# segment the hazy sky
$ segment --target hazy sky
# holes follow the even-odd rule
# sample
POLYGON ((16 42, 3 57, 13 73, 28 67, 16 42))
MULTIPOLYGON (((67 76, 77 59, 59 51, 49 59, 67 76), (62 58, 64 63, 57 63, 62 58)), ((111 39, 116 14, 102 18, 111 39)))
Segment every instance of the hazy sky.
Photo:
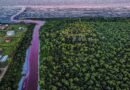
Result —
POLYGON ((129 3, 130 5, 130 0, 0 0, 0 6, 3 5, 42 5, 57 4, 80 4, 78 3, 83 4, 91 4, 89 3, 96 4, 109 4, 113 3, 111 4, 116 3, 121 3, 119 4, 125 3, 129 3))

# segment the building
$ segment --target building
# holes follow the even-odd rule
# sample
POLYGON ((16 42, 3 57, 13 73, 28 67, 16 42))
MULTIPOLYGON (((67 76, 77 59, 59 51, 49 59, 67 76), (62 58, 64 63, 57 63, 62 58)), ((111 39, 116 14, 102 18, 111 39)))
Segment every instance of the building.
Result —
POLYGON ((7 29, 9 25, 7 24, 0 24, 0 29, 3 30, 7 29))
POLYGON ((14 36, 15 35, 15 31, 13 30, 9 30, 11 31, 7 31, 6 34, 8 36, 14 36))
POLYGON ((4 55, 6 56, 2 56, 0 59, 0 62, 6 62, 8 58, 8 55, 4 55))
POLYGON ((26 30, 26 28, 24 27, 19 27, 18 29, 21 31, 26 30))
POLYGON ((12 41, 12 38, 10 37, 5 37, 5 42, 9 43, 10 42, 12 41))

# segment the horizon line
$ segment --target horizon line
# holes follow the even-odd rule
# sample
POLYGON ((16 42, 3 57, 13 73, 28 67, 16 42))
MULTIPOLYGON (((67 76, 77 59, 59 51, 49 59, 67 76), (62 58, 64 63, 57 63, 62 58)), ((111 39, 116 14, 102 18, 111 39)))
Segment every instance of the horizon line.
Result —
POLYGON ((0 6, 1 7, 26 7, 37 8, 41 8, 39 7, 44 8, 114 8, 115 7, 120 8, 127 7, 125 8, 130 8, 130 3, 125 3, 121 4, 77 4, 71 5, 67 4, 69 5, 64 4, 60 5, 13 5, 15 6, 8 5, 0 6))

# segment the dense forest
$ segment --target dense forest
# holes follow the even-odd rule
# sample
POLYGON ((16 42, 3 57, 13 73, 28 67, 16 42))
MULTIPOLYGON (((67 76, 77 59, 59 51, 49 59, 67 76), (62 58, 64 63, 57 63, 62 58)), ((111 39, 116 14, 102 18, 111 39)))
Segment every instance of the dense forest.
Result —
POLYGON ((40 41, 41 45, 40 56, 40 81, 41 90, 96 90, 129 90, 130 88, 130 19, 96 19, 89 19, 81 18, 83 19, 78 18, 80 19, 55 19, 47 20, 46 24, 45 24, 40 33, 40 41))

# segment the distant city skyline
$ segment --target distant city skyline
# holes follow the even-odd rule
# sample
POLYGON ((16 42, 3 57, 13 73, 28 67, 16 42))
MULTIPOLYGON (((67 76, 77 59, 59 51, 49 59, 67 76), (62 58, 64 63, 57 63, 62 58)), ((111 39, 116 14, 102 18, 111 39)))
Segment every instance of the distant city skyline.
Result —
POLYGON ((122 5, 125 4, 130 5, 130 0, 0 0, 0 6, 9 5, 60 5, 58 4, 63 5, 63 4, 65 5, 69 5, 78 4, 76 5, 81 4, 87 4, 85 5, 90 4, 118 4, 122 5))

